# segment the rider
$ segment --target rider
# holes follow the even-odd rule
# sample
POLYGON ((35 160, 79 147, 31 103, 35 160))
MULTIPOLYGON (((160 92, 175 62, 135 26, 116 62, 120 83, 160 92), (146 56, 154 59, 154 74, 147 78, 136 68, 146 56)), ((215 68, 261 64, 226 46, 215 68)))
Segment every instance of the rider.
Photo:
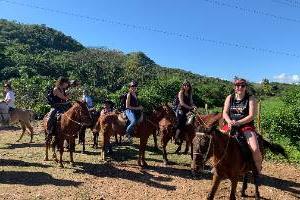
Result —
POLYGON ((114 103, 110 100, 105 100, 103 103, 103 109, 101 111, 100 115, 104 115, 109 113, 113 111, 113 107, 114 103))
POLYGON ((88 95, 88 91, 87 90, 83 90, 83 94, 82 101, 87 103, 88 110, 89 109, 93 109, 94 108, 93 104, 93 100, 92 100, 91 96, 88 95))
POLYGON ((196 107, 193 102, 192 95, 192 87, 189 81, 185 80, 182 84, 179 92, 176 97, 178 102, 177 101, 176 113, 177 121, 175 137, 175 143, 177 144, 181 144, 182 142, 182 133, 181 133, 183 129, 186 124, 187 120, 187 116, 186 114, 190 111, 194 109, 196 109, 196 107))
POLYGON ((247 141, 249 147, 252 153, 253 159, 259 175, 261 173, 262 163, 262 157, 257 139, 257 135, 254 124, 254 119, 256 114, 257 108, 257 104, 255 98, 252 96, 250 96, 247 90, 247 81, 244 79, 238 78, 234 80, 234 94, 229 95, 226 99, 224 105, 223 113, 223 117, 227 123, 228 130, 234 129, 232 128, 237 128, 239 132, 243 133, 247 141))
POLYGON ((65 91, 69 86, 69 79, 65 77, 59 77, 59 78, 56 82, 54 89, 52 90, 53 100, 51 107, 51 109, 48 122, 48 133, 53 134, 56 124, 56 114, 58 113, 62 113, 66 110, 65 105, 69 98, 68 97, 65 92, 65 91))
POLYGON ((14 110, 16 106, 15 105, 15 94, 12 89, 11 85, 8 83, 7 82, 4 86, 4 87, 6 94, 4 101, 8 105, 9 111, 10 111, 14 110))
POLYGON ((126 129, 126 135, 125 135, 128 139, 129 142, 131 142, 134 129, 138 121, 141 116, 143 107, 138 104, 137 94, 136 93, 138 84, 136 81, 132 81, 129 85, 129 91, 127 95, 126 102, 126 108, 125 113, 130 123, 126 129))

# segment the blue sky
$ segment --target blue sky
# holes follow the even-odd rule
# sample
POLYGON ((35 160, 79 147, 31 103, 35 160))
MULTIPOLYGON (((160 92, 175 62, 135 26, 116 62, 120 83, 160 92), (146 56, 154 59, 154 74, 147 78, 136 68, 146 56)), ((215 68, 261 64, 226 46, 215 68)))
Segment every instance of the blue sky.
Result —
POLYGON ((86 46, 104 46, 108 48, 121 50, 126 53, 137 51, 142 51, 158 64, 166 67, 179 68, 203 75, 230 80, 236 75, 257 83, 264 78, 274 81, 289 82, 300 82, 300 0, 192 0, 186 1, 180 0, 153 0, 149 1, 141 0, 88 0, 82 1, 60 0, 0 0, 0 18, 3 18, 29 24, 43 24, 61 31, 71 36, 86 46), (161 30, 165 33, 148 30, 150 29, 161 30), (245 46, 247 48, 237 48, 235 45, 245 46), (63 14, 62 12, 72 13, 77 15, 63 14), (269 53, 269 50, 273 52, 281 52, 276 54, 269 53), (140 28, 145 25, 147 30, 140 28), (92 17, 92 20, 85 17, 92 17))

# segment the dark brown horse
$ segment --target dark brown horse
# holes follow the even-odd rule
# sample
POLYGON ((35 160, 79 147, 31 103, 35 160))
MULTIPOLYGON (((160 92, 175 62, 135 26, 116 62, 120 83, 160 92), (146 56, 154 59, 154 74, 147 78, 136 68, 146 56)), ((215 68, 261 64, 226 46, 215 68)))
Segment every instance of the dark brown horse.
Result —
MULTIPOLYGON (((231 182, 231 188, 230 199, 236 199, 235 195, 239 176, 243 175, 244 177, 242 189, 242 196, 246 196, 245 191, 247 187, 248 178, 247 173, 252 172, 254 178, 255 190, 255 198, 260 199, 259 189, 258 191, 259 181, 257 171, 253 159, 246 160, 243 155, 236 139, 228 134, 220 131, 216 126, 218 123, 221 127, 223 123, 222 114, 220 113, 207 118, 201 118, 199 115, 197 121, 201 122, 197 128, 197 133, 193 143, 194 147, 193 150, 194 156, 192 164, 192 170, 194 171, 208 159, 212 157, 213 163, 212 163, 214 171, 213 178, 213 183, 207 199, 213 199, 215 194, 222 179, 228 178, 231 182), (203 152, 204 148, 207 150, 203 152)), ((284 149, 280 146, 276 144, 272 144, 263 139, 261 135, 258 135, 258 140, 260 147, 262 153, 264 148, 269 148, 273 153, 280 154, 286 157, 284 149)))
MULTIPOLYGON (((97 122, 99 117, 100 117, 100 112, 99 112, 95 110, 89 110, 90 115, 92 119, 91 124, 90 126, 84 126, 80 129, 79 136, 78 144, 82 144, 82 153, 86 152, 85 151, 85 143, 86 129, 90 129, 92 132, 97 122)), ((93 148, 95 148, 96 150, 98 143, 98 139, 99 133, 93 133, 93 148)))
MULTIPOLYGON (((133 137, 141 138, 140 139, 138 163, 139 166, 147 166, 145 159, 145 151, 149 136, 151 135, 155 135, 158 128, 158 124, 165 114, 166 108, 165 106, 160 106, 148 115, 145 115, 143 121, 136 125, 133 135, 133 137)), ((102 159, 105 160, 106 155, 105 148, 109 143, 110 137, 116 134, 121 135, 125 134, 126 125, 126 121, 122 120, 121 113, 112 113, 99 118, 98 125, 99 123, 98 130, 97 129, 94 131, 100 131, 101 126, 101 135, 103 135, 103 138, 101 146, 101 151, 102 159)))
MULTIPOLYGON (((163 161, 165 165, 168 165, 169 163, 167 156, 167 154, 166 147, 168 143, 175 135, 175 129, 176 123, 177 123, 175 114, 171 107, 167 106, 169 107, 166 107, 167 110, 163 118, 159 123, 159 134, 161 139, 161 143, 163 154, 163 161)), ((193 149, 192 142, 195 136, 195 127, 199 124, 198 119, 197 117, 192 123, 186 125, 183 130, 183 134, 186 145, 185 154, 187 154, 190 146, 191 148, 191 157, 193 156, 192 151, 193 153, 192 147, 193 149)), ((208 115, 199 115, 201 116, 205 119, 210 117, 214 115, 212 114, 208 115)), ((179 153, 181 149, 181 145, 179 145, 176 151, 174 152, 179 153)))
POLYGON ((48 113, 44 118, 43 123, 44 121, 44 129, 46 136, 45 138, 46 142, 46 150, 45 161, 49 160, 48 157, 48 150, 50 146, 53 136, 54 140, 52 145, 53 157, 57 162, 57 157, 55 151, 55 147, 58 147, 60 154, 60 166, 63 167, 62 158, 64 150, 64 141, 67 140, 70 148, 70 162, 73 166, 74 161, 73 160, 73 153, 75 150, 75 137, 77 137, 80 129, 84 126, 90 126, 92 120, 87 107, 86 103, 78 101, 67 111, 61 115, 60 119, 57 124, 56 128, 55 135, 49 135, 47 131, 48 113))

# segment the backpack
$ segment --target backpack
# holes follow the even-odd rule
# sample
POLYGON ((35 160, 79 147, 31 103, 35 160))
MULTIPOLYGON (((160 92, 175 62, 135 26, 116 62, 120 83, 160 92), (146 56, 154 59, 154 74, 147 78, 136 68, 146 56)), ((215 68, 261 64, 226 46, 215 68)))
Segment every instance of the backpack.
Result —
POLYGON ((47 102, 50 106, 51 104, 51 106, 55 104, 54 100, 55 102, 53 92, 53 88, 50 89, 48 89, 47 96, 46 95, 47 102))
POLYGON ((120 107, 123 112, 126 108, 126 104, 127 94, 129 93, 125 93, 125 94, 120 95, 119 100, 120 100, 120 104, 121 106, 120 107))

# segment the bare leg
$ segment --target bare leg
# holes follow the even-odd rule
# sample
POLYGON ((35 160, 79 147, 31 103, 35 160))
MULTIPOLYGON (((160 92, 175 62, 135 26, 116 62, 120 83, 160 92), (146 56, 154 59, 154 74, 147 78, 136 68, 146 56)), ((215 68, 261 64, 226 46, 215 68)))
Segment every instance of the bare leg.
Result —
POLYGON ((253 158, 255 165, 257 169, 258 174, 262 173, 261 172, 262 166, 262 156, 259 147, 257 139, 256 133, 252 131, 248 131, 244 133, 247 140, 247 142, 249 146, 252 153, 253 158))

